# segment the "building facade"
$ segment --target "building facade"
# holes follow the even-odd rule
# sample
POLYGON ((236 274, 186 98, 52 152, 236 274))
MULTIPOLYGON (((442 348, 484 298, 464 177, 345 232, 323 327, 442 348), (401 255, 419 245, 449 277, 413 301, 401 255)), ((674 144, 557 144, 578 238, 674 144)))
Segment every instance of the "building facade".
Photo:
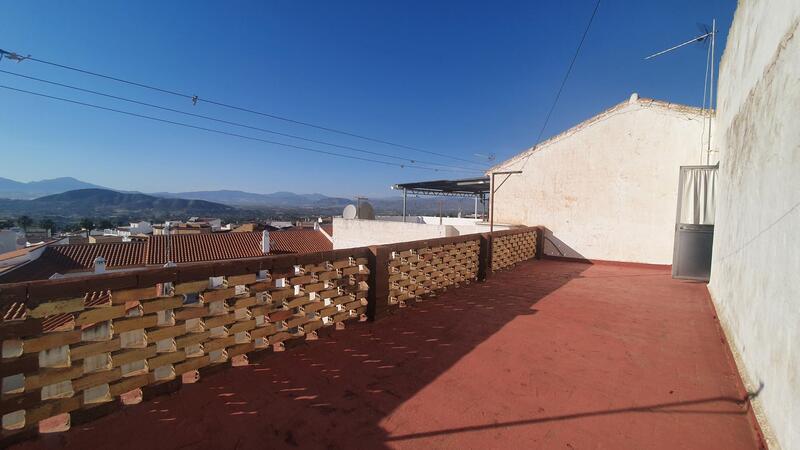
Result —
MULTIPOLYGON (((586 259, 658 264, 671 264, 672 260, 679 171, 679 166, 705 164, 710 113, 697 108, 641 98, 634 94, 631 98, 554 137, 494 167, 491 171, 523 171, 519 174, 496 176, 497 190, 494 201, 494 223, 511 225, 543 225, 547 228, 544 253, 549 255, 586 259)), ((711 153, 711 164, 716 162, 716 153, 711 153)))

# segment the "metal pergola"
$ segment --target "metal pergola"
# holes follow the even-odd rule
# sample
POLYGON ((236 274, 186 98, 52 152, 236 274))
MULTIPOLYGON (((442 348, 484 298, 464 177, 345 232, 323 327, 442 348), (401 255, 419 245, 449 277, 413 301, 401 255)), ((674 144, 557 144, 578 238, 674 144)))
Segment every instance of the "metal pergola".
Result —
POLYGON ((403 190, 403 221, 406 221, 407 211, 407 198, 408 194, 415 195, 438 196, 452 197, 471 198, 475 198, 475 217, 478 217, 478 204, 479 200, 483 204, 485 209, 486 196, 490 191, 490 178, 486 176, 482 177, 453 180, 441 180, 407 183, 399 184, 392 186, 392 190, 403 190))

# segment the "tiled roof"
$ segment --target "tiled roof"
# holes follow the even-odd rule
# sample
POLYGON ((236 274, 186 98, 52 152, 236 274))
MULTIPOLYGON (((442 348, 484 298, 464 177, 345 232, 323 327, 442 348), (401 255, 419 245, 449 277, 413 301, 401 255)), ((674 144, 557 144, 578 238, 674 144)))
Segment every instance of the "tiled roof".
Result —
MULTIPOLYGON (((150 237, 140 242, 60 245, 48 247, 40 257, 11 271, 0 273, 0 284, 38 279, 47 279, 55 273, 62 273, 88 271, 93 269, 95 257, 102 256, 106 259, 106 267, 110 269, 139 266, 162 265, 167 261, 167 236, 159 235, 150 237)), ((169 236, 170 258, 175 263, 183 263, 248 258, 262 256, 262 232, 243 232, 238 233, 188 234, 169 236)), ((312 229, 293 229, 270 232, 270 254, 302 253, 332 250, 332 243, 324 234, 312 229)))
POLYGON ((261 233, 246 233, 202 234, 190 234, 163 236, 164 235, 152 236, 148 241, 148 246, 146 258, 146 264, 163 264, 167 262, 167 242, 169 242, 170 259, 176 263, 180 263, 245 258, 263 256, 261 249, 261 233))
POLYGON ((331 241, 327 239, 324 235, 316 230, 310 229, 291 229, 271 232, 269 233, 271 246, 270 251, 271 254, 287 253, 302 253, 328 251, 333 249, 331 241))
MULTIPOLYGON (((62 331, 68 331, 74 328, 75 324, 75 313, 59 313, 42 318, 42 329, 45 332, 62 331)), ((3 309, 0 313, 3 322, 26 319, 27 309, 23 303, 12 303, 3 309)), ((84 303, 85 307, 89 307, 110 304, 111 299, 109 291, 96 291, 87 294, 84 298, 84 303)), ((83 329, 94 324, 84 324, 83 329)))
POLYGON ((130 243, 73 244, 65 245, 54 245, 47 247, 39 258, 20 266, 12 271, 6 271, 0 275, 0 283, 7 283, 39 279, 46 279, 57 273, 64 274, 75 271, 84 271, 93 269, 95 257, 102 256, 106 258, 106 268, 116 268, 141 265, 145 242, 132 242, 130 243))
POLYGON ((138 265, 142 264, 142 254, 146 243, 140 242, 132 242, 128 243, 107 243, 49 246, 42 257, 47 256, 52 260, 57 262, 67 271, 93 268, 95 259, 101 256, 105 259, 107 268, 122 267, 138 265))
POLYGON ((333 224, 331 223, 327 223, 329 224, 324 224, 320 225, 320 229, 321 227, 329 236, 333 236, 333 224))

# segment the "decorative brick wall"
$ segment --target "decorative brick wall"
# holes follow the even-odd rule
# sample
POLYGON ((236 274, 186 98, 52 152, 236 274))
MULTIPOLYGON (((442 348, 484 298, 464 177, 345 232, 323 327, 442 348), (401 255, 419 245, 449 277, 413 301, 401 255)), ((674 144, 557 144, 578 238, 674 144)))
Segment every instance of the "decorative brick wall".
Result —
POLYGON ((56 418, 48 425, 64 428, 69 427, 69 417, 65 413, 92 408, 121 398, 123 403, 136 403, 142 399, 141 388, 180 379, 185 383, 198 381, 202 368, 229 363, 233 366, 247 364, 247 353, 264 349, 283 350, 285 341, 296 339, 316 340, 318 330, 325 328, 340 329, 347 320, 366 320, 369 269, 365 249, 314 255, 303 265, 303 256, 280 257, 259 261, 243 260, 237 265, 220 266, 204 265, 126 274, 137 285, 116 287, 121 278, 100 276, 78 280, 63 279, 10 287, 2 292, 3 297, 14 295, 14 289, 27 288, 27 296, 5 304, 6 319, 2 328, 2 413, 4 433, 31 427, 48 418, 56 418), (91 293, 79 294, 87 286, 91 293))
POLYGON ((388 264, 388 271, 390 287, 388 298, 388 304, 393 305, 405 306, 407 301, 416 299, 464 282, 468 283, 477 279, 480 244, 480 237, 464 242, 452 243, 420 248, 411 248, 401 251, 396 250, 391 252, 388 264))
POLYGON ((492 271, 503 270, 513 266, 519 262, 533 258, 537 256, 537 229, 528 229, 528 230, 514 233, 513 230, 495 233, 492 239, 492 244, 491 267, 492 271))

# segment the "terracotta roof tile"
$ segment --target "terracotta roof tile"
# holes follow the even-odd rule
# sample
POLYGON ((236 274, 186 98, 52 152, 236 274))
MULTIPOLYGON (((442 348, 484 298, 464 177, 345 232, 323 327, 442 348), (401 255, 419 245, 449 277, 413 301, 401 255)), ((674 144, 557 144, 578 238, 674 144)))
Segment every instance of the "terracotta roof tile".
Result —
MULTIPOLYGON (((70 272, 91 271, 96 257, 103 256, 109 269, 152 265, 163 265, 167 260, 167 236, 159 235, 150 237, 141 242, 61 245, 48 247, 39 258, 6 273, 0 274, 0 283, 7 283, 48 278, 55 273, 65 274, 70 272)), ((177 264, 184 263, 249 258, 263 256, 261 242, 262 232, 169 235, 170 259, 177 264)), ((312 229, 293 229, 270 232, 270 254, 302 253, 332 250, 332 243, 323 233, 312 229)))
POLYGON ((65 267, 69 265, 76 269, 88 269, 93 268, 95 259, 100 256, 106 259, 106 268, 140 265, 142 261, 142 256, 145 244, 141 242, 132 242, 126 243, 122 243, 106 243, 51 246, 44 252, 53 252, 64 261, 65 267))
POLYGON ((206 234, 190 234, 165 236, 161 235, 151 237, 148 241, 148 250, 146 258, 146 265, 163 264, 167 262, 167 242, 169 242, 170 259, 174 262, 180 263, 245 258, 263 256, 261 249, 261 233, 255 232, 245 232, 243 233, 206 234))
POLYGON ((328 251, 333 249, 331 241, 317 230, 311 229, 293 229, 269 232, 270 240, 270 254, 285 253, 306 253, 313 252, 328 251))

